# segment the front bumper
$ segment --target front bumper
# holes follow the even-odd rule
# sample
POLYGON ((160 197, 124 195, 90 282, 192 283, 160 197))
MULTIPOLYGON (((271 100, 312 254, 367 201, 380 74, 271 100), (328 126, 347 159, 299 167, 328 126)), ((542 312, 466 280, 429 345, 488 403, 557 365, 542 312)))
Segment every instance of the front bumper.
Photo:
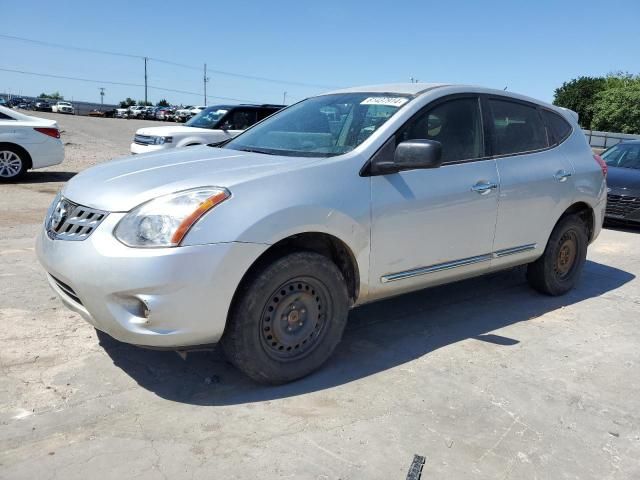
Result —
POLYGON ((145 153, 154 152, 174 147, 172 143, 167 143, 159 145, 144 145, 133 142, 130 146, 130 150, 132 154, 140 154, 145 153))
POLYGON ((623 194, 627 192, 623 192, 619 193, 615 191, 608 194, 607 201, 607 206, 605 216, 608 220, 627 223, 636 223, 640 224, 640 197, 633 195, 623 194))
POLYGON ((256 258, 267 249, 269 245, 236 242, 171 248, 144 249, 127 247, 114 238, 111 232, 124 213, 110 213, 90 237, 83 241, 51 240, 43 229, 37 238, 36 251, 40 262, 47 272, 50 285, 67 307, 76 312, 96 328, 123 342, 144 346, 177 348, 217 342, 223 334, 229 309, 234 293, 244 274, 256 258))

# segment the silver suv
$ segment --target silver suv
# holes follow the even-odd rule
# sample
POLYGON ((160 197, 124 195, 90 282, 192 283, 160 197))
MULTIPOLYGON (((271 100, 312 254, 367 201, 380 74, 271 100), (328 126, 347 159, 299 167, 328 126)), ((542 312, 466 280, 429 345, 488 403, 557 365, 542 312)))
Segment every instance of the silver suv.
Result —
POLYGON ((536 290, 551 295, 562 295, 576 284, 584 265, 588 245, 601 231, 606 197, 606 165, 591 152, 574 113, 512 93, 474 87, 436 84, 401 84, 346 89, 306 99, 264 120, 222 146, 201 146, 113 161, 88 169, 68 182, 51 206, 36 248, 51 285, 68 307, 82 315, 88 322, 117 339, 142 346, 183 348, 219 342, 233 364, 257 381, 282 384, 308 374, 324 363, 341 340, 350 307, 412 291, 527 263, 527 279, 536 290))

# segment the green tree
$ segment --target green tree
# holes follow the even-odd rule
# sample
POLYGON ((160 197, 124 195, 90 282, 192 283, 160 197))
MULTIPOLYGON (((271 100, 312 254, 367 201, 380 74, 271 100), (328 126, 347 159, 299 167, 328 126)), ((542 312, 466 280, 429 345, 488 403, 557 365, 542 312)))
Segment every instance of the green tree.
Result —
POLYGON ((616 86, 603 91, 597 94, 593 107, 593 116, 592 123, 593 129, 612 132, 635 134, 640 134, 640 79, 636 78, 626 82, 618 82, 616 86))
POLYGON ((136 103, 140 106, 152 106, 153 104, 151 102, 147 101, 140 100, 136 103))
POLYGON ((563 85, 555 90, 553 104, 558 106, 567 108, 577 112, 579 116, 579 122, 582 127, 588 129, 592 128, 592 122, 595 97, 614 81, 615 75, 610 78, 598 77, 589 77, 583 76, 563 83, 563 85))
POLYGON ((136 104, 135 100, 129 97, 128 96, 125 100, 121 101, 119 105, 121 109, 122 108, 127 108, 136 104))
POLYGON ((45 98, 55 100, 64 100, 64 96, 62 95, 57 91, 56 92, 50 93, 49 94, 45 93, 44 92, 39 95, 39 98, 45 98))
POLYGON ((158 107, 166 107, 170 106, 168 101, 166 99, 162 99, 155 105, 158 107))

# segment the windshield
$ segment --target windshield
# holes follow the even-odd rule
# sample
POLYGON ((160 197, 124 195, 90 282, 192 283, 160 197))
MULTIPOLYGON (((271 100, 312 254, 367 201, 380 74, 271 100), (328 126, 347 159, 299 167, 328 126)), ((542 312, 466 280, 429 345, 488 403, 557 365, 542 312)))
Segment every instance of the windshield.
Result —
POLYGON ((363 142, 405 104, 410 100, 410 96, 394 94, 366 93, 348 93, 327 95, 307 99, 268 118, 226 144, 223 148, 289 156, 328 157, 339 155, 351 151, 363 142))
POLYGON ((632 144, 619 144, 614 146, 603 153, 602 157, 608 166, 623 168, 640 169, 640 143, 634 143, 632 144))
POLYGON ((186 122, 185 125, 193 127, 206 128, 213 129, 221 118, 229 111, 220 107, 208 107, 203 110, 199 113, 186 122))

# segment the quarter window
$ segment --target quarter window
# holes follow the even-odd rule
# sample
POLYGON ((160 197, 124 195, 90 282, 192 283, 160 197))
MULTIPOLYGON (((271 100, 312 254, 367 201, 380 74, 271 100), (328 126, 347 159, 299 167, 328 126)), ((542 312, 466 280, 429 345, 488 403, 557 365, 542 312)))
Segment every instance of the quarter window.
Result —
POLYGON ((432 108, 412 119, 404 126, 396 138, 398 143, 402 141, 418 139, 426 139, 440 142, 442 147, 442 162, 447 163, 474 159, 483 157, 483 139, 481 118, 478 98, 462 98, 447 101, 432 108))
POLYGON ((543 118, 547 126, 551 142, 555 145, 564 141, 569 135, 571 131, 571 125, 559 115, 547 110, 542 111, 543 118))
POLYGON ((0 113, 0 120, 15 120, 15 119, 1 112, 0 113))
POLYGON ((534 107, 510 101, 493 99, 489 99, 493 124, 493 155, 504 155, 528 152, 543 149, 549 146, 545 127, 536 108, 534 107))

